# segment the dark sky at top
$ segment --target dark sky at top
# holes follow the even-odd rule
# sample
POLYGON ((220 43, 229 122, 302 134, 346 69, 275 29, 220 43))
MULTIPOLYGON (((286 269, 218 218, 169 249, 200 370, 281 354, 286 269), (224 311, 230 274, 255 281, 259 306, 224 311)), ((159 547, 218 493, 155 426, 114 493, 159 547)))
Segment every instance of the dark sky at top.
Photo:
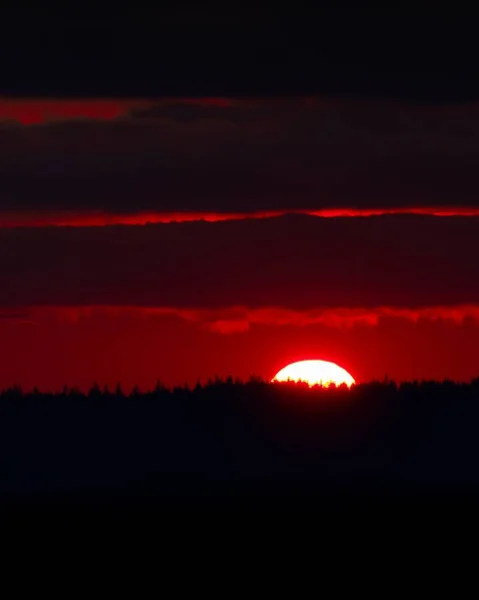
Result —
POLYGON ((95 3, 64 3, 52 8, 29 6, 5 2, 0 9, 0 51, 1 93, 19 96, 210 96, 323 94, 338 96, 383 96, 420 103, 437 104, 473 100, 479 96, 477 41, 474 17, 455 3, 444 9, 435 4, 428 10, 419 10, 417 4, 385 3, 373 9, 358 3, 337 2, 328 7, 304 9, 297 3, 277 3, 273 11, 239 2, 218 3, 164 2, 102 8, 95 3))

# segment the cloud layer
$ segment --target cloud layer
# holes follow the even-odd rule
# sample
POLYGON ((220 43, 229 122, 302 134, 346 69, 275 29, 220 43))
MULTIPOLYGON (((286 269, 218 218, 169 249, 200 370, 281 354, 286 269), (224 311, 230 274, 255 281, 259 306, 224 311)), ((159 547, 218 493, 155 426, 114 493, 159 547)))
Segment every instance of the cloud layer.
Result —
POLYGON ((241 100, 229 99, 173 100, 151 103, 92 101, 63 103, 0 103, 0 118, 7 119, 0 126, 0 213, 75 213, 125 214, 170 212, 231 213, 299 210, 428 207, 479 207, 479 152, 476 140, 479 133, 479 109, 477 105, 436 108, 427 108, 369 101, 353 102, 315 99, 241 100), (7 122, 12 118, 24 124, 7 122), (24 126, 43 120, 40 125, 24 126))
POLYGON ((32 325, 43 323, 61 322, 82 324, 91 319, 152 319, 175 318, 218 334, 229 334, 244 333, 256 326, 283 327, 307 327, 311 325, 318 325, 338 329, 349 329, 356 326, 374 327, 384 320, 403 320, 413 323, 424 321, 434 322, 441 321, 451 324, 462 324, 467 321, 479 324, 479 304, 471 305, 432 306, 428 307, 410 308, 387 306, 368 308, 341 308, 297 310, 274 306, 256 308, 237 306, 213 309, 195 308, 183 309, 171 307, 117 306, 76 306, 26 307, 21 313, 0 308, 0 320, 21 324, 32 325))
POLYGON ((84 227, 0 229, 0 306, 16 308, 33 305, 130 305, 214 308, 241 305, 254 307, 279 306, 296 309, 341 307, 358 308, 382 306, 412 307, 479 303, 479 219, 466 217, 434 217, 410 215, 328 219, 296 215, 281 218, 207 223, 174 223, 143 226, 84 227))
POLYGON ((51 226, 66 227, 101 227, 115 225, 138 225, 195 222, 199 221, 214 222, 272 218, 296 214, 321 217, 322 218, 365 217, 388 215, 426 215, 439 217, 464 216, 479 217, 479 207, 434 207, 378 208, 374 209, 346 208, 307 210, 261 211, 237 212, 141 212, 119 213, 96 211, 32 211, 0 213, 0 228, 31 227, 47 227, 51 226))

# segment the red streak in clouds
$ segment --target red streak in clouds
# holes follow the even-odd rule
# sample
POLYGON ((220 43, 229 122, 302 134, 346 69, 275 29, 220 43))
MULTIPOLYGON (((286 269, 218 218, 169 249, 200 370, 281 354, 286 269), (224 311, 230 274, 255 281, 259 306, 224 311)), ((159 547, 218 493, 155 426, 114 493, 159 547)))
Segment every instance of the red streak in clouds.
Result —
POLYGON ((127 317, 136 319, 173 317, 185 322, 197 325, 212 332, 222 334, 244 333, 255 325, 276 327, 286 326, 303 327, 318 325, 338 329, 348 329, 355 326, 375 327, 384 319, 397 319, 416 323, 420 321, 443 321, 459 324, 468 319, 479 323, 479 304, 461 304, 459 305, 410 307, 379 306, 372 308, 340 307, 298 310, 284 307, 267 306, 258 308, 243 306, 236 306, 214 309, 193 307, 189 308, 180 308, 160 306, 97 305, 91 306, 34 306, 19 310, 0 307, 0 321, 8 321, 24 324, 33 324, 53 321, 58 322, 79 323, 96 317, 119 318, 127 317))
POLYGON ((77 119, 112 120, 128 114, 132 109, 142 107, 148 103, 138 101, 102 99, 86 100, 42 99, 0 98, 0 120, 16 121, 24 125, 34 125, 52 121, 77 119))
POLYGON ((333 208, 314 210, 287 210, 221 213, 217 212, 149 212, 127 213, 109 213, 97 211, 87 212, 77 212, 67 211, 0 213, 0 228, 61 226, 76 227, 99 227, 115 225, 141 225, 180 222, 192 222, 196 221, 215 222, 235 220, 274 218, 292 214, 314 216, 324 218, 355 218, 385 215, 424 215, 440 217, 479 217, 479 207, 408 207, 406 208, 380 208, 376 209, 333 208))
POLYGON ((193 213, 189 212, 163 212, 115 213, 94 212, 84 213, 62 212, 45 213, 39 212, 12 213, 0 214, 0 228, 25 227, 63 226, 76 227, 98 227, 114 225, 141 225, 162 223, 204 221, 214 222, 252 218, 265 218, 277 216, 287 213, 274 211, 249 213, 226 213, 204 212, 193 213))
MULTIPOLYGON (((61 120, 83 119, 100 120, 113 120, 127 115, 132 111, 148 107, 154 103, 150 101, 105 99, 76 99, 69 100, 59 99, 0 98, 0 121, 14 121, 26 126, 61 120)), ((170 99, 163 104, 171 103, 194 104, 200 106, 210 106, 220 108, 233 106, 236 102, 223 98, 206 98, 190 99, 170 99)), ((161 102, 154 102, 155 106, 161 102)))

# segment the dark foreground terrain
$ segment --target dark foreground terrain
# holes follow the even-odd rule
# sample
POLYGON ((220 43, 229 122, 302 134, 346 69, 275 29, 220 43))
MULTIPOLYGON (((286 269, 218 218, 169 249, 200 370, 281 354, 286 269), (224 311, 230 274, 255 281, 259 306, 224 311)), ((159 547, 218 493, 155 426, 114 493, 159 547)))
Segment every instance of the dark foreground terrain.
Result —
POLYGON ((276 525, 326 529, 372 521, 398 527, 412 516, 420 516, 422 524, 464 518, 479 506, 479 380, 468 384, 426 382, 397 385, 389 382, 359 385, 351 389, 310 389, 299 384, 236 383, 226 380, 190 390, 158 388, 151 392, 126 394, 93 388, 86 396, 66 389, 63 394, 23 394, 20 389, 6 390, 0 399, 0 493, 2 525, 51 527, 51 518, 62 527, 97 528, 99 524, 124 531, 131 522, 137 527, 171 529, 216 526, 241 529, 257 521, 278 531, 276 525))

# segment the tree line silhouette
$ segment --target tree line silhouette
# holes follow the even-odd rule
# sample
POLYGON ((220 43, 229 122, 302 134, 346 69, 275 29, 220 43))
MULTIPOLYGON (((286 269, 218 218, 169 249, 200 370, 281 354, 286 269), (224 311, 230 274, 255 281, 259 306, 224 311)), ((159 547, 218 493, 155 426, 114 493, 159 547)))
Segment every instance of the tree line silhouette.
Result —
POLYGON ((127 393, 119 386, 112 390, 95 385, 86 393, 66 386, 61 393, 34 391, 25 393, 18 385, 0 393, 0 500, 16 499, 104 497, 134 500, 245 494, 362 494, 377 493, 406 494, 432 490, 475 493, 479 490, 479 378, 467 383, 423 381, 397 384, 391 381, 325 388, 298 383, 269 383, 255 377, 246 382, 229 379, 169 389, 159 382, 153 390, 143 392, 136 388, 127 393))

